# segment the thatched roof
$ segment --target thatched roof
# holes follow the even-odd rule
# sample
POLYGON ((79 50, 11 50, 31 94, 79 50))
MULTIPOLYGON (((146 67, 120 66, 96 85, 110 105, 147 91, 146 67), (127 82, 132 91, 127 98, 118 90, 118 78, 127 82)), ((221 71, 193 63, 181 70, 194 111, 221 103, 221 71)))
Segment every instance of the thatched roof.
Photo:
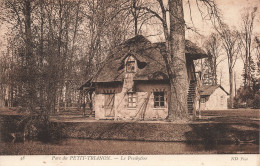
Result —
MULTIPOLYGON (((126 41, 120 45, 115 48, 111 54, 106 60, 103 67, 99 72, 92 80, 94 82, 106 82, 123 81, 124 77, 124 59, 130 54, 136 58, 138 67, 134 80, 150 80, 167 79, 167 73, 165 65, 162 54, 165 52, 165 43, 152 43, 147 39, 141 35, 139 35, 126 41)), ((193 43, 187 40, 186 41, 186 58, 193 60, 208 57, 204 51, 193 43)))
POLYGON ((217 88, 221 88, 228 96, 229 94, 229 93, 225 91, 225 89, 220 85, 205 85, 201 87, 200 90, 200 95, 203 96, 209 96, 214 93, 214 92, 217 88))
MULTIPOLYGON (((186 40, 185 41, 185 50, 186 58, 188 58, 194 60, 200 59, 204 58, 209 57, 205 52, 204 50, 203 50, 194 43, 190 42, 192 41, 186 40)), ((165 42, 157 42, 159 43, 154 43, 152 44, 156 47, 158 47, 163 51, 165 51, 165 42)))

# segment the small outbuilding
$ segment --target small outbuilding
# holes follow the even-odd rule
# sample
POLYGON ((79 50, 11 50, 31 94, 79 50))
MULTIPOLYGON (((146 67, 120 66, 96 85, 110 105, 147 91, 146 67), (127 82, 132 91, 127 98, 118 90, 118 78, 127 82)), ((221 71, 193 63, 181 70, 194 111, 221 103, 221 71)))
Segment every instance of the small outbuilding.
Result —
POLYGON ((227 100, 229 95, 224 88, 220 85, 205 85, 200 88, 200 110, 223 110, 227 109, 227 100))

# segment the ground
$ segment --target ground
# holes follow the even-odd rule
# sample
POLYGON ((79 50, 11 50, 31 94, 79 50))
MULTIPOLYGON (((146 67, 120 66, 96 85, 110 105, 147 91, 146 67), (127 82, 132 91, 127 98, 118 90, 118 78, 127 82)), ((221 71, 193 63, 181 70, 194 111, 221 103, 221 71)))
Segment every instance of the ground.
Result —
MULTIPOLYGON (((260 121, 260 109, 230 109, 226 110, 205 110, 201 111, 201 119, 198 120, 201 121, 218 121, 222 120, 227 122, 231 119, 235 120, 237 117, 239 121, 241 117, 242 118, 245 118, 249 120, 251 119, 260 121)), ((55 115, 51 116, 53 121, 60 121, 77 122, 81 122, 90 120, 94 120, 94 118, 90 117, 89 116, 90 112, 88 109, 86 112, 86 117, 83 117, 83 111, 81 110, 77 110, 76 108, 72 108, 65 111, 61 111, 55 115)), ((19 108, 10 108, 2 107, 4 108, 0 108, 0 115, 22 115, 19 108)), ((160 121, 155 121, 158 122, 160 121)))
MULTIPOLYGON (((205 110, 201 111, 201 119, 197 119, 200 121, 214 121, 214 119, 217 121, 221 119, 229 121, 230 120, 225 118, 230 118, 232 118, 230 119, 237 118, 240 120, 240 118, 245 118, 249 119, 260 120, 260 109, 229 109, 227 110, 205 110)), ((86 117, 82 117, 82 113, 79 111, 74 111, 74 113, 69 112, 71 113, 70 114, 66 113, 62 114, 61 112, 59 116, 52 116, 53 121, 54 120, 58 120, 72 122, 79 122, 91 120, 95 119, 93 118, 86 117)), ((161 122, 159 121, 154 121, 157 122, 161 122)))

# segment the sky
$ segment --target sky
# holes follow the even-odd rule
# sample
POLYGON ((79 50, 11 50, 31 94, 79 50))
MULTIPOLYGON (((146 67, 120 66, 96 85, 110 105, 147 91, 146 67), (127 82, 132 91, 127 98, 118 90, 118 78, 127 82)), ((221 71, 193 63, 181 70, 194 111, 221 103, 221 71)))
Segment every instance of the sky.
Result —
MULTIPOLYGON (((255 23, 255 33, 260 34, 260 0, 216 0, 217 6, 221 11, 223 15, 223 19, 225 23, 232 27, 239 29, 241 24, 241 12, 243 8, 248 7, 252 7, 258 6, 258 17, 255 23)), ((211 22, 206 20, 203 20, 201 16, 197 6, 194 2, 196 0, 190 0, 191 4, 191 13, 192 19, 194 24, 192 25, 191 23, 189 6, 185 3, 188 0, 183 0, 185 4, 184 5, 184 9, 185 21, 190 25, 195 26, 199 33, 205 36, 209 35, 213 30, 211 22)), ((229 92, 227 61, 223 61, 220 65, 218 72, 219 76, 222 69, 223 78, 222 79, 222 86, 229 92)), ((243 64, 241 60, 238 60, 235 66, 235 69, 237 77, 237 88, 242 82, 242 78, 241 76, 243 68, 243 64)), ((198 38, 198 35, 192 31, 186 31, 186 38, 194 42, 199 46, 203 43, 203 39, 198 38)), ((6 30, 4 25, 0 23, 0 51, 3 49, 6 42, 5 34, 6 30)), ((162 37, 154 36, 149 38, 152 42, 156 42, 162 39, 162 37)), ((149 28, 145 29, 151 32, 155 29, 149 28)), ((144 33, 149 35, 149 32, 144 33)))
MULTIPOLYGON (((223 12, 224 22, 231 26, 235 26, 235 28, 239 29, 241 24, 241 11, 246 7, 258 6, 258 10, 257 17, 255 23, 255 28, 254 33, 258 33, 258 37, 260 33, 260 0, 217 0, 219 7, 222 11, 223 12)), ((238 59, 234 68, 234 74, 236 75, 236 79, 235 81, 237 85, 237 89, 243 82, 242 74, 243 72, 243 63, 241 59, 238 59)), ((228 74, 227 60, 222 62, 219 67, 218 72, 220 73, 221 68, 224 76, 223 79, 223 87, 227 90, 229 91, 228 74)))
MULTIPOLYGON (((258 10, 256 15, 257 17, 255 22, 255 26, 254 33, 257 33, 259 37, 260 35, 260 0, 216 0, 217 5, 220 10, 221 10, 223 17, 223 21, 231 27, 238 29, 242 28, 241 27, 241 13, 245 7, 258 7, 258 10)), ((211 22, 203 20, 199 13, 195 4, 193 4, 192 9, 192 15, 194 24, 201 34, 206 36, 210 34, 213 30, 211 22)), ((228 92, 229 90, 228 71, 227 63, 227 59, 220 64, 220 65, 218 69, 218 76, 220 77, 222 71, 222 85, 228 92)), ((236 75, 236 79, 237 89, 243 82, 242 74, 243 70, 243 63, 241 59, 238 59, 234 68, 234 74, 236 75)), ((191 40, 192 42, 196 41, 196 44, 201 45, 203 41, 198 40, 197 35, 194 34, 194 32, 187 32, 186 34, 186 38, 191 40)), ((190 20, 189 15, 190 17, 189 11, 186 7, 184 10, 186 15, 185 18, 186 22, 190 20)), ((225 57, 225 55, 222 56, 225 57)))
MULTIPOLYGON (((217 5, 219 9, 220 9, 223 16, 222 18, 224 22, 231 26, 239 27, 239 26, 241 22, 241 11, 244 9, 242 8, 258 6, 256 7, 260 8, 260 0, 216 0, 217 5)), ((193 3, 192 10, 192 16, 196 16, 195 17, 195 19, 193 18, 194 24, 202 33, 206 33, 211 30, 211 25, 210 21, 206 21, 202 19, 199 12, 198 12, 196 4, 193 3)), ((187 7, 185 8, 184 6, 185 16, 185 20, 190 22, 189 19, 189 11, 187 7)), ((259 27, 260 23, 259 19, 258 22, 255 23, 256 27, 259 27)), ((258 14, 260 14, 259 9, 258 12, 258 14)), ((260 32, 260 29, 258 29, 258 32, 260 32)), ((194 0, 193 1, 190 2, 194 2, 194 0)))

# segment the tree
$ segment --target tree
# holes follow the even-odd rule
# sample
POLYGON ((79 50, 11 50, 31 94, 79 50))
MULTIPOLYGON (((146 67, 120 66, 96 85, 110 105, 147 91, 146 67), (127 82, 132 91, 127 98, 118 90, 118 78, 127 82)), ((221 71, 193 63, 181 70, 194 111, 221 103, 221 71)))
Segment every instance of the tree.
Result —
POLYGON ((206 59, 204 63, 204 66, 208 66, 203 68, 208 68, 209 72, 208 71, 207 75, 210 75, 212 79, 211 84, 213 85, 217 85, 217 69, 219 64, 225 60, 225 58, 221 58, 221 51, 222 47, 221 39, 219 35, 215 33, 212 33, 206 41, 205 44, 204 44, 207 51, 207 54, 210 55, 210 58, 206 59))
POLYGON ((238 31, 234 30, 230 30, 230 29, 226 24, 222 23, 221 22, 219 29, 217 29, 218 32, 221 38, 223 45, 228 61, 229 80, 230 90, 230 104, 231 108, 233 108, 234 92, 234 87, 233 70, 234 66, 238 57, 239 50, 240 48, 241 42, 239 42, 239 35, 238 31))
POLYGON ((78 70, 73 67, 77 57, 72 57, 74 52, 79 52, 75 42, 79 27, 81 10, 80 9, 81 1, 46 1, 38 0, 34 1, 28 0, 23 1, 11 0, 1 1, 1 18, 12 31, 8 31, 10 39, 7 48, 10 50, 7 55, 13 58, 8 68, 9 72, 5 72, 4 79, 8 78, 5 84, 8 84, 2 88, 9 89, 10 96, 9 101, 13 102, 18 100, 20 105, 31 113, 28 119, 38 119, 33 124, 39 124, 44 129, 48 130, 48 118, 52 110, 54 113, 56 105, 60 106, 64 100, 64 93, 67 98, 69 97, 74 100, 75 92, 81 83, 75 84, 77 75, 70 74, 78 70), (71 85, 73 90, 67 91, 69 85, 71 85), (71 84, 68 79, 75 80, 71 84), (73 98, 70 94, 74 94, 73 98), (73 54, 70 54, 72 50, 73 54))
MULTIPOLYGON (((65 0, 53 1, 46 1, 38 0, 34 1, 27 1, 31 3, 30 20, 26 22, 30 25, 31 43, 33 47, 31 51, 35 60, 35 69, 37 81, 37 96, 41 96, 39 100, 42 101, 42 105, 50 107, 53 111, 59 100, 61 105, 64 99, 61 93, 67 93, 71 80, 79 80, 77 85, 73 85, 75 90, 80 85, 87 74, 92 75, 99 66, 102 61, 106 57, 110 50, 123 41, 131 30, 129 30, 130 14, 130 2, 114 0, 108 1, 86 0, 88 1, 77 0, 69 1, 65 0), (87 73, 88 68, 90 71, 94 65, 93 72, 87 73), (86 67, 86 61, 90 62, 86 67), (85 62, 79 62, 83 60, 85 62), (75 65, 75 63, 80 65, 75 65)), ((8 31, 11 38, 16 38, 13 42, 19 46, 17 53, 21 59, 18 60, 21 66, 26 65, 26 59, 24 55, 27 50, 25 39, 25 14, 28 15, 24 5, 24 1, 14 0, 5 0, 1 2, 1 18, 13 31, 8 31)))
POLYGON ((256 37, 255 36, 256 48, 255 46, 256 50, 257 58, 257 63, 258 71, 257 71, 260 76, 260 40, 256 37))
POLYGON ((240 38, 242 45, 243 50, 241 50, 242 52, 241 56, 244 62, 244 76, 243 74, 244 80, 244 87, 249 86, 249 88, 252 84, 252 73, 250 65, 251 67, 252 57, 251 58, 252 49, 253 35, 255 16, 256 18, 257 7, 255 7, 252 9, 248 8, 244 9, 244 13, 242 15, 242 26, 240 34, 240 38))
POLYGON ((165 33, 166 40, 169 47, 169 53, 165 59, 167 63, 167 67, 170 81, 170 97, 169 112, 168 119, 186 119, 188 115, 187 104, 187 98, 188 86, 189 86, 186 66, 185 51, 185 25, 183 8, 183 4, 182 0, 178 0, 176 1, 170 0, 169 3, 170 27, 169 25, 170 32, 169 34, 165 33))
MULTIPOLYGON (((13 40, 12 44, 17 44, 17 52, 21 59, 19 69, 24 72, 18 72, 21 74, 19 78, 21 82, 19 89, 23 92, 22 93, 21 99, 25 102, 21 102, 28 112, 29 110, 30 114, 34 114, 34 109, 36 106, 37 101, 36 92, 36 77, 37 73, 36 64, 36 58, 34 52, 33 53, 34 39, 32 25, 33 20, 32 17, 32 10, 34 3, 30 0, 26 0, 24 1, 4 1, 2 6, 6 7, 5 9, 6 13, 3 12, 3 19, 7 19, 4 16, 10 12, 9 16, 9 20, 8 20, 10 24, 14 24, 15 26, 12 33, 16 34, 15 35, 17 41, 13 40)), ((11 92, 12 94, 12 89, 11 92)))

